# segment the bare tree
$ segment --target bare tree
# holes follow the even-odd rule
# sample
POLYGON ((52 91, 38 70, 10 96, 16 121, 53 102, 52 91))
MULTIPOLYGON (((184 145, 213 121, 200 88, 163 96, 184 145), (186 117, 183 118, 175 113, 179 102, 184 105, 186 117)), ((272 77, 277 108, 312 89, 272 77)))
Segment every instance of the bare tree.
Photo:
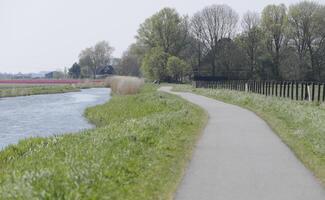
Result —
MULTIPOLYGON (((289 7, 288 19, 290 27, 290 37, 299 55, 300 59, 306 59, 306 54, 308 53, 310 68, 313 78, 320 80, 321 69, 318 65, 318 50, 320 49, 321 45, 325 38, 325 33, 324 29, 325 23, 325 11, 324 6, 314 2, 308 1, 304 1, 293 5, 289 7)), ((305 60, 301 60, 302 63, 305 60)))
POLYGON ((257 12, 247 11, 243 16, 241 23, 241 24, 243 31, 249 31, 256 28, 257 27, 259 27, 260 23, 260 17, 258 13, 257 12))
POLYGON ((254 79, 258 78, 258 72, 259 72, 257 60, 258 58, 258 54, 261 48, 262 32, 259 26, 260 24, 260 18, 258 14, 258 13, 247 11, 243 16, 242 21, 241 23, 243 32, 242 33, 239 38, 240 38, 240 44, 246 55, 247 56, 250 70, 250 78, 254 78, 254 79))
POLYGON ((266 42, 267 48, 273 59, 273 72, 274 78, 279 79, 280 77, 279 71, 280 61, 280 52, 283 48, 285 45, 285 39, 287 24, 287 19, 286 8, 284 4, 280 4, 282 5, 269 5, 264 8, 262 12, 262 27, 266 37, 266 42))
POLYGON ((192 19, 192 32, 195 38, 196 38, 203 44, 205 49, 209 52, 209 58, 212 68, 212 75, 215 76, 216 72, 216 57, 218 49, 218 41, 223 38, 232 38, 235 32, 236 27, 238 20, 238 14, 230 7, 226 5, 213 5, 205 8, 194 15, 192 19))
POLYGON ((114 49, 110 46, 108 42, 104 41, 102 41, 97 43, 94 47, 87 48, 81 51, 79 55, 79 62, 82 67, 86 67, 91 70, 94 80, 96 77, 96 72, 98 67, 107 65, 109 64, 111 59, 111 55, 114 49))

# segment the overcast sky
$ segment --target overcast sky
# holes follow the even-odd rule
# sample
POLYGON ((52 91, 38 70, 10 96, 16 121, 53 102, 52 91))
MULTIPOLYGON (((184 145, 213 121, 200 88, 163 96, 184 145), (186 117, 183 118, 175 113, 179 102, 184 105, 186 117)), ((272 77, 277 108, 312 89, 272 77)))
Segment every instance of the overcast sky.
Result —
MULTIPOLYGON (((227 4, 233 8, 241 15, 248 10, 260 12, 266 5, 283 3, 287 5, 298 2, 300 0, 0 0, 0 72, 9 72, 13 73, 22 72, 36 72, 44 70, 47 71, 69 67, 78 59, 78 55, 81 50, 92 45, 101 40, 107 40, 115 48, 114 57, 120 57, 122 53, 134 40, 139 25, 147 18, 164 7, 170 7, 175 8, 182 14, 192 14, 206 6, 213 4, 227 4)), ((325 0, 317 0, 321 3, 325 3, 325 0)))

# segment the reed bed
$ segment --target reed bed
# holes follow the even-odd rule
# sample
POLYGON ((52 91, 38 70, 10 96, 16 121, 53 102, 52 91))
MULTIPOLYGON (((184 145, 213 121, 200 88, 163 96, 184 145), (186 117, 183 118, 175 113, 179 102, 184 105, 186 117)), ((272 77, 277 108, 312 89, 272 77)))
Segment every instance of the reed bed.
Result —
POLYGON ((106 81, 105 81, 107 86, 110 87, 113 92, 113 93, 121 95, 130 95, 139 93, 140 89, 142 88, 144 84, 144 80, 136 77, 120 76, 114 76, 106 79, 106 81))

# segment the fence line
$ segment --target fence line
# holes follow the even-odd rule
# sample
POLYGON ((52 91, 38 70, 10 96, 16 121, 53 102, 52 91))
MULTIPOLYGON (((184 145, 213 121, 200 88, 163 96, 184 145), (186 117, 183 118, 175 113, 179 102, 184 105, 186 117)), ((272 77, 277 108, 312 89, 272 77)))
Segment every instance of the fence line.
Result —
POLYGON ((275 96, 284 98, 288 98, 292 100, 315 101, 321 102, 321 101, 325 102, 325 83, 318 82, 296 81, 262 81, 250 80, 248 81, 244 80, 222 80, 218 81, 195 81, 195 87, 200 88, 226 89, 233 90, 242 91, 260 94, 267 96, 275 96))

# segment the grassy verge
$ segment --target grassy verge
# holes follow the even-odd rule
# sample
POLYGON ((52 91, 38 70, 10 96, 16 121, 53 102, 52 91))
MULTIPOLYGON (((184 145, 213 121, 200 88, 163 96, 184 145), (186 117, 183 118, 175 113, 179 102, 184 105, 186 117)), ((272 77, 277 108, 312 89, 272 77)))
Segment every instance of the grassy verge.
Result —
POLYGON ((88 109, 86 113, 87 118, 97 126, 97 128, 76 134, 70 134, 47 138, 37 138, 24 140, 17 145, 10 146, 0 153, 0 199, 142 199, 171 199, 175 191, 199 133, 206 120, 206 115, 201 109, 175 96, 156 91, 155 87, 146 85, 139 94, 126 96, 114 95, 108 103, 88 109))
POLYGON ((297 156, 320 180, 325 187, 325 104, 318 105, 307 102, 292 101, 287 99, 283 99, 275 97, 267 97, 260 95, 236 91, 195 88, 189 85, 179 85, 174 87, 175 90, 192 92, 206 96, 243 107, 253 111, 266 120, 273 129, 288 146, 294 151, 297 156))

